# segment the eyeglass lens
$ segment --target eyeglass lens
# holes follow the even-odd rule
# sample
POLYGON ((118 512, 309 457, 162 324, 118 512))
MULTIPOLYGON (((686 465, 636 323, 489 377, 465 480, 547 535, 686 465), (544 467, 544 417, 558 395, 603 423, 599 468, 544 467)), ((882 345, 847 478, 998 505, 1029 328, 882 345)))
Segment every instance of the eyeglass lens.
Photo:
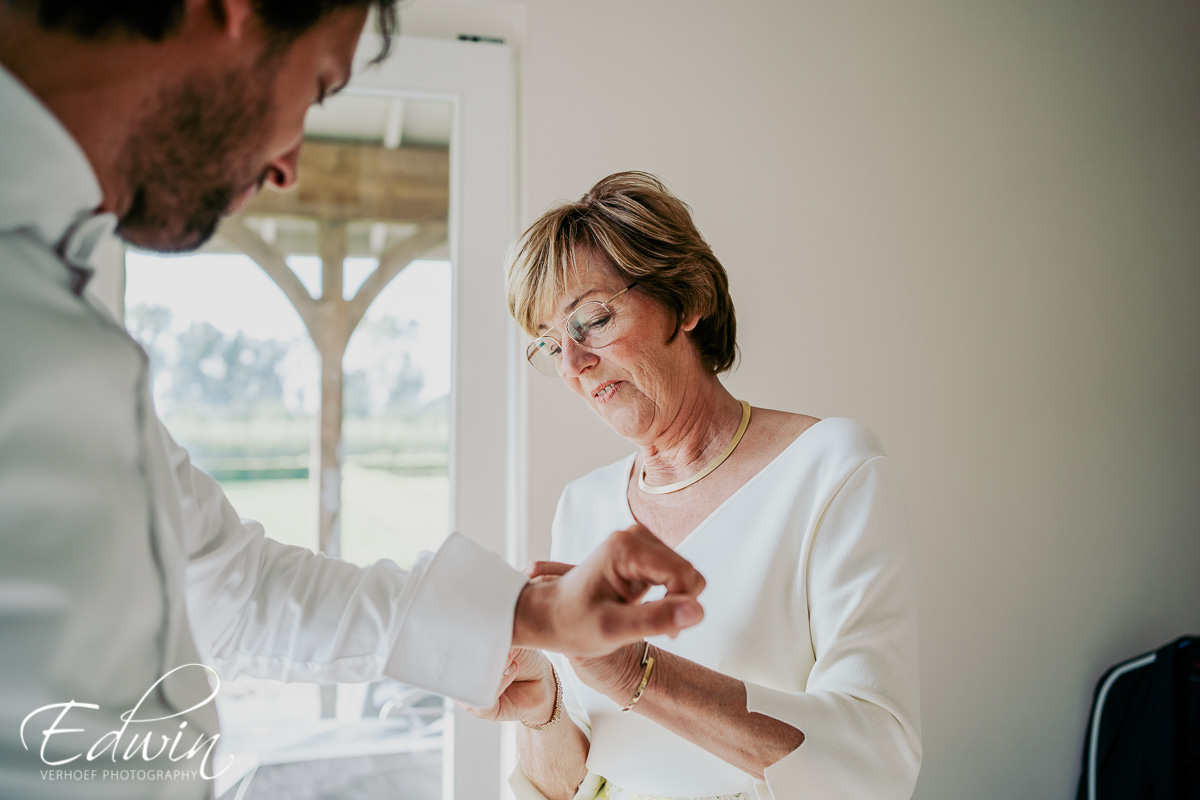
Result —
MULTIPOLYGON (((618 333, 613 313, 609 307, 597 301, 590 301, 582 305, 573 312, 564 323, 563 328, 573 341, 584 347, 591 349, 602 347, 610 343, 618 333)), ((558 376, 561 359, 561 348, 559 342, 553 337, 545 336, 537 339, 529 345, 526 355, 530 363, 542 373, 552 377, 558 376)))

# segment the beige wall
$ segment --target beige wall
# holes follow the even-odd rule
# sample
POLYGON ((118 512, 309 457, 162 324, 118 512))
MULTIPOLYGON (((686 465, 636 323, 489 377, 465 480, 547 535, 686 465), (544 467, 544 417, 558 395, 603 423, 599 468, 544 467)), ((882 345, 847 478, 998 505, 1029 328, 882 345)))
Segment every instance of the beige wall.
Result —
MULTIPOLYGON (((1095 681, 1108 664, 1200 627, 1200 62, 1200 16, 1135 3, 849 3, 652 0, 481 2, 418 1, 408 8, 415 35, 455 17, 469 33, 500 32, 516 42, 521 59, 522 226, 557 198, 574 198, 611 170, 638 168, 661 174, 695 209, 698 222, 729 271, 741 322, 742 367, 727 381, 736 394, 760 405, 862 419, 881 432, 904 476, 918 556, 926 760, 916 796, 930 800, 1074 796, 1085 716, 1095 681)), ((559 384, 528 374, 528 522, 535 542, 544 542, 558 492, 566 481, 628 449, 559 384)))

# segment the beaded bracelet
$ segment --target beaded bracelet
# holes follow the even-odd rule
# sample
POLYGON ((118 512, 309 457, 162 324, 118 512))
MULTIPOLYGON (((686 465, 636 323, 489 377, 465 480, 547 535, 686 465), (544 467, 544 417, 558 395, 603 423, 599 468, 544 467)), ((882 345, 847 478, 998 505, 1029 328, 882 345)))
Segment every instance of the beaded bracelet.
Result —
POLYGON ((520 720, 523 725, 530 729, 539 731, 548 729, 558 723, 560 719, 563 707, 563 690, 556 671, 551 664, 552 675, 555 683, 555 703, 553 712, 551 718, 546 723, 540 724, 533 724, 524 720, 520 720))

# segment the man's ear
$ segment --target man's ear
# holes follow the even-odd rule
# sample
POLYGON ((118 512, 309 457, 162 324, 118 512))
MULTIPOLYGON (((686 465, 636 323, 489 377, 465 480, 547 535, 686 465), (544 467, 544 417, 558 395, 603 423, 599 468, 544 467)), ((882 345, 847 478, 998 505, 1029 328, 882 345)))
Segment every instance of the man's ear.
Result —
POLYGON ((695 313, 684 318, 680 326, 682 331, 689 332, 693 330, 698 324, 701 318, 700 313, 695 313))
POLYGON ((211 16, 215 22, 225 34, 234 38, 240 38, 254 13, 251 0, 189 0, 188 5, 211 16))

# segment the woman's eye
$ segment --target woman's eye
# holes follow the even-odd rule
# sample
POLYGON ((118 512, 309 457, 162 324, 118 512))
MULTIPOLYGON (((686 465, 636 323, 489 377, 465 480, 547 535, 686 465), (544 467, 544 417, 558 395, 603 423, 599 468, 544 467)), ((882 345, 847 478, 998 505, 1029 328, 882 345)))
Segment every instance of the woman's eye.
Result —
POLYGON ((611 320, 611 314, 600 314, 588 320, 583 327, 584 330, 594 330, 602 328, 611 320))

